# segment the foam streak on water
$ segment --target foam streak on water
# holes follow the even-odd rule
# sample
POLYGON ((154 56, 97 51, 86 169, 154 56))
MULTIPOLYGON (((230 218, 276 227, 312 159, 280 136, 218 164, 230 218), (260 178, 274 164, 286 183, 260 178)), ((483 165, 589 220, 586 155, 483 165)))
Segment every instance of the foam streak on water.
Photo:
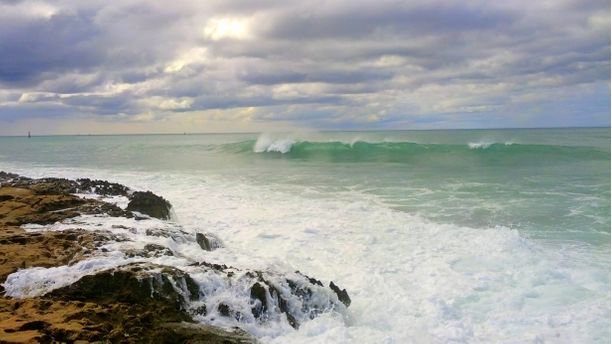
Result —
MULTIPOLYGON (((29 176, 89 177, 119 182, 137 189, 149 189, 168 198, 175 208, 177 225, 188 231, 206 231, 214 233, 224 242, 226 248, 207 253, 198 249, 196 244, 188 242, 173 246, 180 258, 167 259, 162 263, 183 267, 193 258, 243 267, 271 269, 289 272, 297 270, 324 280, 333 280, 348 290, 353 300, 346 319, 333 311, 307 322, 297 331, 286 325, 271 329, 254 326, 246 328, 266 343, 350 343, 545 342, 609 342, 610 306, 609 261, 583 243, 566 243, 564 247, 530 239, 516 230, 502 226, 477 228, 427 220, 423 217, 388 208, 376 197, 355 190, 331 194, 298 185, 281 190, 270 186, 252 184, 247 181, 210 175, 107 171, 103 170, 43 168, 20 169, 13 166, 12 171, 29 176)), ((59 275, 68 283, 74 275, 58 268, 59 275)), ((97 218, 107 226, 118 220, 97 218)), ((27 281, 14 282, 7 289, 25 285, 27 281)), ((144 221, 141 228, 160 225, 144 221)), ((165 239, 139 237, 142 245, 148 240, 165 239)), ((206 276, 196 276, 204 284, 206 276)), ((62 229, 58 225, 44 230, 62 229)), ((126 258, 115 257, 114 263, 126 258)), ((96 223, 91 218, 85 223, 96 223)))

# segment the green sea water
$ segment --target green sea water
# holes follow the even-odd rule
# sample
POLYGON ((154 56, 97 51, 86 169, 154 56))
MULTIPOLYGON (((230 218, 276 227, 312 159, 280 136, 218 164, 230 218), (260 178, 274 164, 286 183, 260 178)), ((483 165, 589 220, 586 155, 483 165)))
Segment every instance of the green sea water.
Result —
POLYGON ((445 130, 429 131, 343 132, 268 134, 163 135, 101 136, 54 136, 26 138, 14 137, 0 138, 0 161, 17 164, 21 163, 42 166, 77 167, 147 171, 186 171, 219 174, 248 179, 252 182, 277 185, 297 184, 331 192, 354 191, 374 195, 390 207, 436 220, 477 227, 501 225, 519 229, 528 235, 553 240, 576 240, 609 247, 610 241, 610 130, 606 128, 578 129, 445 130))

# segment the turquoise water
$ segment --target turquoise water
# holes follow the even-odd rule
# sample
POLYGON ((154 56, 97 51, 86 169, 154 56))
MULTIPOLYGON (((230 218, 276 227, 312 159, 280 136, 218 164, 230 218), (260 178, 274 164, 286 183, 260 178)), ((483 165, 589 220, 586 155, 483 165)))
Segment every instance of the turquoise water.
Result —
MULTIPOLYGON (((352 320, 344 323, 347 337, 330 337, 336 326, 313 331, 322 339, 339 342, 363 335, 366 342, 403 342, 408 338, 420 338, 427 342, 512 341, 512 331, 521 331, 522 340, 610 342, 610 128, 586 128, 576 129, 457 130, 361 132, 310 132, 279 134, 164 135, 12 137, 0 137, 0 168, 33 176, 50 175, 73 177, 86 176, 110 179, 159 192, 171 200, 185 225, 206 222, 232 247, 260 246, 251 253, 288 262, 291 266, 325 278, 339 278, 357 298, 352 320), (370 319, 384 303, 367 299, 369 283, 357 280, 378 276, 390 295, 403 295, 405 317, 396 322, 370 319), (455 290, 439 283, 455 283, 459 286, 468 283, 487 283, 486 291, 455 290), (404 282, 432 278, 431 285, 412 295, 404 282), (380 265, 401 256, 394 273, 379 272, 380 265), (326 259, 340 260, 341 252, 355 260, 334 267, 326 266, 326 259), (479 260, 497 247, 502 253, 485 264, 479 260), (421 250, 427 253, 419 263, 408 259, 421 250), (372 240, 367 250, 353 241, 372 240), (545 264, 536 268, 513 263, 526 259, 525 264, 545 264), (400 329, 408 320, 421 325, 400 329), (433 314, 424 302, 430 302, 436 299, 433 314), (422 264, 439 268, 421 272, 422 264), (305 234, 311 232, 328 234, 313 238, 305 234), (437 238, 445 244, 433 247, 437 238), (264 233, 279 230, 275 237, 264 233), (454 309, 448 316, 445 306, 454 309)), ((310 338, 305 334, 301 337, 279 337, 271 340, 310 338)))
POLYGON ((472 226, 490 226, 501 225, 519 229, 529 235, 556 240, 578 240, 610 247, 610 137, 609 128, 599 129, 555 129, 359 132, 315 133, 280 135, 269 135, 266 145, 285 144, 290 150, 282 154, 277 147, 268 152, 253 152, 259 134, 98 136, 69 136, 22 138, 0 138, 0 156, 3 162, 31 164, 41 166, 79 167, 145 171, 184 171, 222 174, 248 179, 255 183, 276 184, 296 184, 335 192, 350 190, 374 195, 391 207, 437 220, 472 226))

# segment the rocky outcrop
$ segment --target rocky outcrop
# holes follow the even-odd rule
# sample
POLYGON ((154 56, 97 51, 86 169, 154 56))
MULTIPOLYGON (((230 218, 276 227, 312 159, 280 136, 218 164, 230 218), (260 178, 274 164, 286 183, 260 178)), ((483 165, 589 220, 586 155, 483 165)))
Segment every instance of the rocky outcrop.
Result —
POLYGON ((130 201, 126 209, 129 211, 135 211, 160 219, 170 219, 170 213, 171 205, 168 201, 161 197, 156 195, 149 191, 145 192, 134 192, 130 197, 130 201))
MULTIPOLYGON (((325 288, 321 282, 298 272, 290 276, 269 271, 259 271, 253 270, 243 271, 230 266, 202 262, 191 265, 216 273, 220 278, 228 280, 228 284, 250 285, 248 295, 251 315, 258 321, 264 323, 278 317, 284 317, 291 326, 297 329, 303 322, 314 318, 323 312, 344 307, 337 297, 331 297, 332 291, 325 288)), ((221 316, 230 317, 240 319, 245 317, 241 310, 235 309, 229 304, 221 302, 214 307, 221 316)))
POLYGON ((71 180, 62 178, 50 178, 34 179, 21 176, 11 173, 0 171, 0 185, 27 188, 34 190, 38 194, 59 194, 88 193, 93 193, 104 196, 118 195, 127 196, 130 192, 129 188, 121 184, 100 180, 94 180, 87 178, 83 178, 75 180, 71 180))
POLYGON ((128 196, 130 189, 124 185, 101 180, 92 180, 88 178, 81 178, 76 180, 78 184, 78 192, 83 192, 94 193, 99 195, 108 196, 128 196))
POLYGON ((191 319, 184 311, 187 300, 196 300, 199 295, 199 288, 190 276, 180 270, 171 267, 145 263, 133 263, 102 271, 92 275, 85 276, 73 284, 53 291, 46 295, 58 299, 94 302, 104 304, 119 302, 131 304, 155 304, 156 308, 163 307, 163 317, 170 317, 163 320, 178 321, 187 321, 191 319))
MULTIPOLYGON (((0 285, 11 274, 9 280, 31 283, 29 272, 38 270, 19 270, 33 267, 48 268, 60 266, 70 269, 88 264, 90 259, 112 254, 107 247, 126 247, 114 252, 131 259, 118 267, 90 271, 74 281, 37 294, 26 293, 27 298, 13 299, 4 294, 0 299, 0 342, 52 342, 101 341, 133 343, 253 343, 253 339, 238 329, 222 329, 194 323, 198 320, 228 317, 237 323, 248 321, 265 324, 271 321, 285 321, 295 328, 325 311, 348 308, 351 302, 347 292, 331 282, 328 289, 322 282, 298 272, 285 274, 268 271, 242 270, 230 266, 199 261, 174 267, 150 263, 154 262, 182 259, 179 247, 187 247, 187 252, 198 246, 206 252, 222 246, 220 240, 209 233, 187 231, 178 224, 138 217, 132 211, 163 219, 170 218, 171 206, 168 201, 150 192, 135 192, 120 184, 88 179, 69 180, 54 178, 32 179, 0 171, 0 285), (125 196, 131 200, 126 209, 94 199, 76 197, 73 193, 95 193, 107 196, 125 196), (107 228, 101 223, 85 229, 83 219, 110 217, 126 218, 107 228), (58 222, 75 224, 52 230, 38 230, 30 224, 46 225, 58 222), (141 227, 142 219, 153 225, 141 227), (32 231, 25 231, 22 226, 28 224, 32 231), (140 239, 131 242, 135 234, 140 239), (87 214, 93 217, 74 217, 87 214)), ((0 286, 0 293, 14 296, 15 284, 7 284, 6 291, 0 286)), ((49 285, 43 280, 38 280, 39 285, 49 285)))

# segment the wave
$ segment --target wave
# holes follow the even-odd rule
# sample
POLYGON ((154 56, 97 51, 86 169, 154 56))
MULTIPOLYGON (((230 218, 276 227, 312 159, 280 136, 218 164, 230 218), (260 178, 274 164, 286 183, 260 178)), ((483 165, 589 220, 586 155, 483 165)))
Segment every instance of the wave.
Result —
POLYGON ((261 135, 257 140, 253 147, 253 151, 257 153, 268 152, 273 152, 286 153, 290 152, 292 147, 296 142, 292 139, 288 138, 284 139, 274 139, 270 137, 265 135, 261 135))
MULTIPOLYGON (((495 144, 499 144, 500 143, 490 142, 484 142, 480 141, 478 142, 472 142, 468 143, 468 147, 471 149, 486 149, 495 144)), ((515 143, 511 142, 505 142, 502 144, 507 145, 512 145, 515 143)))
POLYGON ((581 146, 566 146, 527 144, 522 144, 511 142, 470 142, 466 144, 427 144, 405 141, 364 141, 360 140, 344 141, 318 141, 298 140, 290 138, 276 139, 261 135, 258 139, 222 145, 221 150, 240 154, 256 154, 263 157, 306 160, 322 160, 342 162, 411 162, 415 159, 443 157, 459 159, 466 158, 494 159, 498 161, 522 159, 532 159, 536 161, 569 160, 609 159, 610 151, 601 148, 581 146))

